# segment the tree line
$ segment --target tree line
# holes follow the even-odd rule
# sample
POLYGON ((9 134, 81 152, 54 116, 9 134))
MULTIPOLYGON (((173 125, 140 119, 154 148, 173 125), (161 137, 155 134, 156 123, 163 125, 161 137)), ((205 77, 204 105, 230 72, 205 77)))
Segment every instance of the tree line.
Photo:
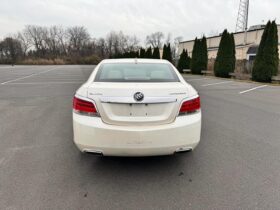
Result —
POLYGON ((155 45, 150 43, 152 46, 151 46, 147 48, 146 49, 141 47, 138 49, 134 51, 127 51, 123 53, 119 53, 115 54, 112 56, 109 57, 112 58, 136 58, 155 59, 163 59, 167 60, 172 63, 173 63, 173 60, 174 56, 172 50, 171 44, 169 43, 164 44, 163 46, 162 55, 161 55, 159 46, 161 46, 158 42, 157 45, 155 45))
MULTIPOLYGON (((230 77, 229 73, 234 71, 235 67, 236 58, 235 57, 235 45, 234 38, 233 34, 228 33, 226 29, 222 35, 216 59, 215 60, 214 70, 215 76, 222 77, 226 77, 224 78, 230 77)), ((207 70, 208 66, 208 56, 207 41, 205 35, 201 39, 195 38, 193 48, 191 59, 188 55, 188 51, 184 49, 181 54, 179 59, 177 69, 182 72, 184 68, 185 69, 191 69, 191 74, 202 74, 202 70, 207 70)))
MULTIPOLYGON (((263 33, 259 47, 257 53, 256 58, 253 64, 252 76, 252 80, 260 82, 271 82, 272 76, 276 76, 278 73, 279 63, 278 40, 278 32, 277 25, 275 21, 268 21, 263 33)), ((226 30, 224 30, 221 37, 217 54, 214 65, 214 74, 218 77, 229 78, 231 73, 235 72, 236 60, 236 49, 234 37, 233 33, 230 33, 226 30)), ((195 38, 192 54, 192 58, 189 57, 187 50, 183 50, 180 56, 177 67, 179 71, 183 72, 183 69, 191 69, 192 74, 201 74, 203 70, 207 70, 208 54, 206 38, 204 36, 200 39, 195 38)))
POLYGON ((221 40, 220 42, 218 51, 214 66, 214 70, 215 76, 219 77, 228 78, 230 77, 230 73, 234 72, 235 69, 236 59, 235 42, 233 34, 228 32, 226 29, 222 34, 221 40))
POLYGON ((61 59, 67 63, 90 63, 95 64, 105 58, 137 57, 154 58, 159 58, 159 49, 161 49, 164 44, 169 46, 170 53, 169 58, 175 51, 175 45, 179 43, 181 37, 174 38, 174 42, 171 42, 171 36, 169 33, 164 41, 165 35, 161 32, 156 32, 146 36, 145 42, 147 49, 142 48, 139 37, 124 34, 122 31, 118 32, 113 31, 109 33, 104 37, 98 38, 91 37, 87 29, 82 26, 65 27, 57 26, 46 27, 33 25, 27 25, 24 29, 16 34, 6 37, 0 42, 0 63, 19 63, 28 59, 49 59, 47 60, 61 59), (146 53, 142 53, 144 49, 146 53))
POLYGON ((172 64, 173 60, 173 57, 172 52, 171 45, 169 42, 168 44, 164 44, 162 54, 162 56, 161 57, 160 49, 161 48, 157 47, 152 48, 151 46, 146 49, 141 47, 140 48, 139 50, 126 52, 118 54, 116 54, 109 58, 137 58, 156 59, 162 59, 160 58, 170 61, 172 64))
POLYGON ((184 49, 181 54, 179 59, 177 67, 180 72, 181 72, 185 69, 191 69, 192 74, 201 74, 203 70, 207 70, 208 60, 208 53, 206 37, 204 36, 200 39, 196 38, 194 41, 194 44, 192 53, 192 57, 189 56, 187 50, 184 49))
POLYGON ((276 76, 278 73, 279 60, 278 41, 278 32, 277 25, 275 21, 271 22, 272 21, 268 21, 264 30, 261 41, 259 46, 257 55, 254 64, 252 72, 252 78, 254 81, 265 82, 271 82, 272 76, 276 76))
POLYGON ((16 63, 20 60, 23 60, 28 58, 35 59, 41 58, 46 59, 62 59, 71 63, 80 63, 88 57, 92 58, 94 62, 99 62, 99 60, 121 52, 136 50, 139 44, 139 39, 135 36, 130 36, 126 35, 121 32, 111 32, 104 38, 95 39, 91 37, 87 29, 82 26, 76 26, 65 28, 61 26, 56 26, 46 27, 31 25, 27 25, 23 30, 12 36, 4 38, 4 40, 0 42, 0 63, 16 63))
MULTIPOLYGON (((164 41, 165 35, 161 32, 156 32, 146 36, 145 44, 146 48, 142 47, 139 39, 135 36, 126 35, 122 32, 109 32, 106 37, 96 38, 92 38, 86 28, 82 26, 67 27, 57 26, 46 27, 33 25, 27 25, 21 32, 4 38, 0 43, 0 64, 8 64, 21 63, 27 60, 33 61, 40 59, 54 60, 61 59, 62 63, 73 64, 96 64, 101 60, 105 58, 152 58, 157 59, 162 58, 174 63, 176 48, 182 39, 181 37, 177 37, 172 41, 169 33, 164 41)), ((252 76, 253 81, 270 82, 272 77, 278 74, 279 59, 278 44, 278 31, 276 21, 268 21, 264 30, 255 61, 253 65, 252 76)), ((230 77, 230 73, 235 71, 236 57, 234 36, 225 29, 222 34, 214 67, 215 76, 222 77, 230 77)), ((208 60, 206 36, 199 39, 195 39, 191 58, 187 51, 183 50, 180 56, 177 67, 181 72, 185 69, 191 69, 192 74, 201 74, 202 70, 207 70, 208 60)))

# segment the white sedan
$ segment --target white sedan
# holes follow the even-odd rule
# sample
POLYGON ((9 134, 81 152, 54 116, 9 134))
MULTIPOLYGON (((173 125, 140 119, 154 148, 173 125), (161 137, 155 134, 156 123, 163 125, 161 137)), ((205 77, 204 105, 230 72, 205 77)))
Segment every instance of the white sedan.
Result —
POLYGON ((108 59, 101 62, 95 69, 86 83, 83 84, 77 91, 73 100, 73 121, 74 141, 80 151, 90 153, 107 156, 148 156, 167 155, 184 152, 191 151, 197 146, 200 140, 201 130, 201 119, 200 98, 196 90, 186 82, 174 66, 169 62, 164 60, 142 59, 120 59, 112 60, 108 59))

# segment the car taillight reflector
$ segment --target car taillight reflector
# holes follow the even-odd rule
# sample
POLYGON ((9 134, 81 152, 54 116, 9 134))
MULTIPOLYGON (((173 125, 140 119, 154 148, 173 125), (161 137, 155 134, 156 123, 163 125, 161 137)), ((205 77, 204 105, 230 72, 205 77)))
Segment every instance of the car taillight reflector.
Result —
POLYGON ((76 113, 88 115, 97 115, 97 111, 95 106, 92 102, 88 101, 78 98, 75 96, 74 95, 73 102, 73 109, 76 113))
POLYGON ((198 96, 199 97, 190 100, 184 101, 181 106, 179 114, 181 115, 182 114, 186 114, 195 112, 199 110, 200 108, 200 97, 198 96))

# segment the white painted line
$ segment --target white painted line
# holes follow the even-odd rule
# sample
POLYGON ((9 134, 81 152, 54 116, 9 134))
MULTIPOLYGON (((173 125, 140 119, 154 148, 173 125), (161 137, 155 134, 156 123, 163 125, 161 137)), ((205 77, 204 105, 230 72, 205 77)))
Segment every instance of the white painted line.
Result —
POLYGON ((16 68, 15 67, 11 66, 0 66, 0 69, 12 68, 16 68))
POLYGON ((208 78, 200 78, 198 79, 190 79, 185 81, 196 81, 210 79, 208 78))
POLYGON ((244 91, 240 92, 239 93, 239 94, 243 94, 257 89, 263 88, 269 86, 267 85, 261 85, 263 86, 258 86, 244 91))
POLYGON ((204 87, 208 86, 212 86, 216 85, 225 84, 231 83, 234 81, 227 81, 223 82, 213 83, 202 85, 204 87))
POLYGON ((49 69, 45 71, 43 71, 36 73, 31 74, 27 76, 22 77, 15 79, 7 81, 6 81, 0 84, 2 85, 16 81, 21 80, 27 78, 29 78, 33 76, 38 75, 52 71, 60 67, 54 67, 56 68, 49 69))
MULTIPOLYGON (((30 66, 21 66, 15 65, 17 66, 8 65, 10 66, 0 66, 0 69, 9 68, 13 69, 20 68, 30 68, 30 66)), ((33 65, 32 67, 34 67, 33 65)))
POLYGON ((53 84, 81 84, 85 81, 80 81, 82 82, 28 82, 24 83, 26 82, 18 83, 8 83, 2 85, 38 85, 53 84))

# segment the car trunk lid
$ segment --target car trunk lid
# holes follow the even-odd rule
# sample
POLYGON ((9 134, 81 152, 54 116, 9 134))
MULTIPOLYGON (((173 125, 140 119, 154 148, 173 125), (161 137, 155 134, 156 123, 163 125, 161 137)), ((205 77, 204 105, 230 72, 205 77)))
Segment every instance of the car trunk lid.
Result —
POLYGON ((94 100, 103 122, 114 125, 158 125, 167 124, 173 122, 178 114, 181 103, 183 99, 188 97, 188 90, 185 85, 179 82, 169 83, 111 83, 105 82, 103 83, 92 83, 88 89, 88 97, 94 100), (137 93, 143 93, 144 97, 142 100, 138 101, 133 97, 137 93))

